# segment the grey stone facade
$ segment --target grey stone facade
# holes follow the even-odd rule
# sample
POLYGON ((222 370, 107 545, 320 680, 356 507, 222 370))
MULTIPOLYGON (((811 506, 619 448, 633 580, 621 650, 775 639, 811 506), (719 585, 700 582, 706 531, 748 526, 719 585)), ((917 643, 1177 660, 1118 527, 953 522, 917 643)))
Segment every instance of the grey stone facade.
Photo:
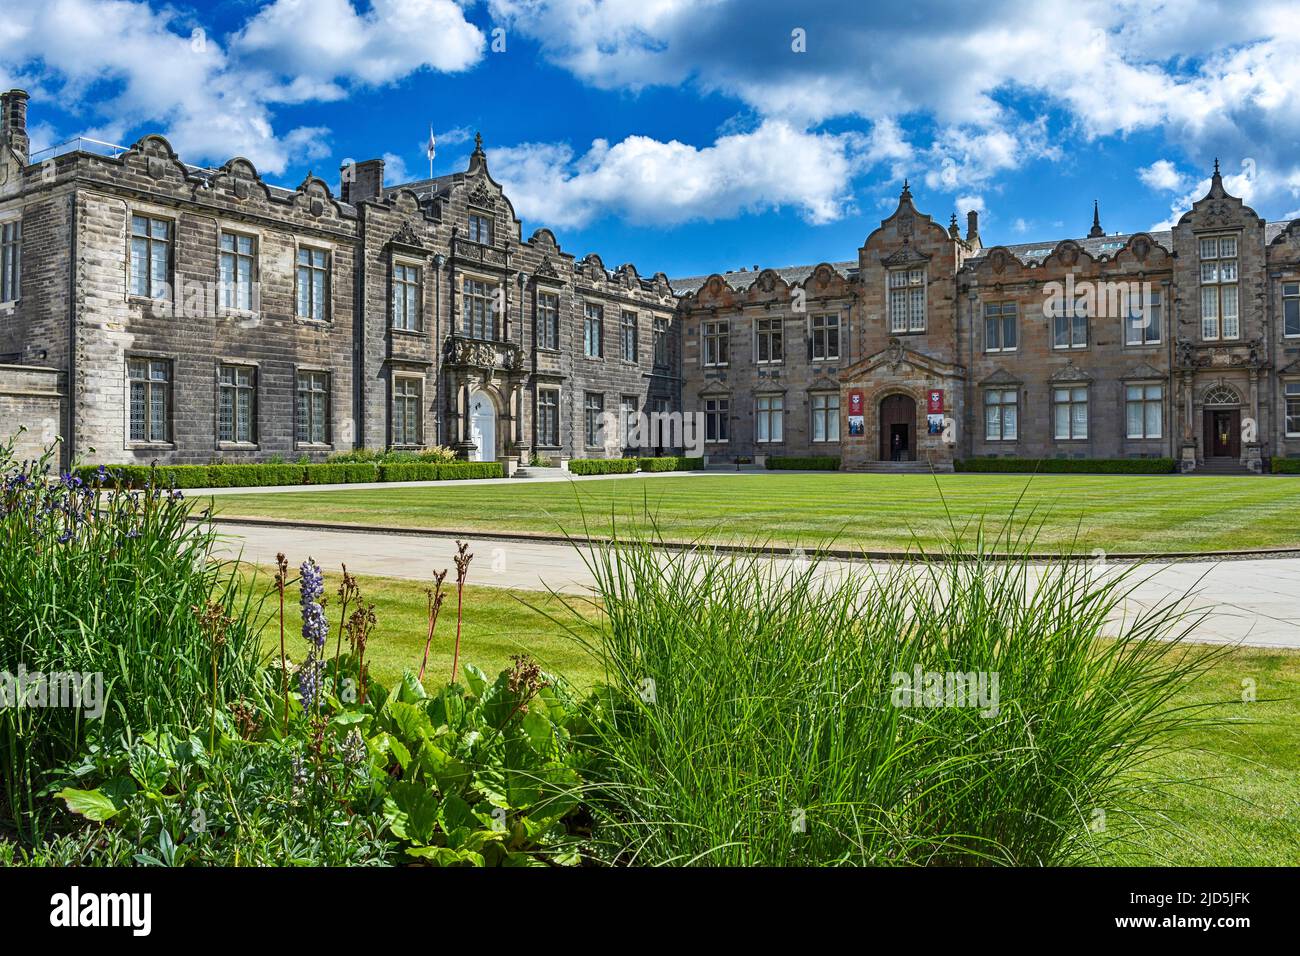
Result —
POLYGON ((631 415, 681 411, 700 420, 710 458, 829 455, 858 470, 897 460, 945 469, 964 457, 1174 457, 1185 468, 1261 468, 1273 456, 1300 457, 1300 222, 1267 223, 1224 189, 1216 167, 1209 192, 1170 231, 1106 236, 1096 213, 1088 236, 1049 243, 984 247, 973 212, 964 232, 920 212, 906 186, 896 207, 849 261, 670 280, 566 253, 548 228, 524 238, 512 204, 490 174, 479 142, 464 172, 398 185, 386 184, 381 159, 344 167, 338 196, 311 174, 293 190, 269 185, 240 157, 214 170, 186 165, 160 136, 147 136, 127 150, 28 153, 25 93, 12 90, 0 99, 0 227, 11 254, 11 293, 0 305, 0 435, 26 425, 24 453, 60 434, 64 460, 192 462, 319 459, 349 448, 450 446, 466 458, 592 457, 673 452, 694 443, 673 428, 654 428, 634 446, 622 423, 631 415), (1051 310, 1067 296, 1086 296, 1073 317, 1051 310), (1141 293, 1151 310, 1131 317, 1128 295, 1141 293))

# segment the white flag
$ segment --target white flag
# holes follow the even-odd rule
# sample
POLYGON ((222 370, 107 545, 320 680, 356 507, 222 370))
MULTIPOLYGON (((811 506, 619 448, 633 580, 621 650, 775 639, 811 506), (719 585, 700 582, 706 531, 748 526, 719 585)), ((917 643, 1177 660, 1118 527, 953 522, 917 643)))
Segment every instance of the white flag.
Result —
POLYGON ((429 138, 426 150, 428 158, 431 161, 435 158, 435 139, 431 126, 430 128, 429 138))

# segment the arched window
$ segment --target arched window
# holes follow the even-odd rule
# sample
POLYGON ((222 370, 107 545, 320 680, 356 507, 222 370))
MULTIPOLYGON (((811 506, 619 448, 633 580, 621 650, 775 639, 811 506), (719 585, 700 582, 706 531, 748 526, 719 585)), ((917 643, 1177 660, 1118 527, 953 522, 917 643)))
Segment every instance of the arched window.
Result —
POLYGON ((1240 404, 1240 397, 1233 387, 1223 384, 1218 384, 1211 387, 1205 394, 1204 402, 1205 406, 1231 406, 1240 404))

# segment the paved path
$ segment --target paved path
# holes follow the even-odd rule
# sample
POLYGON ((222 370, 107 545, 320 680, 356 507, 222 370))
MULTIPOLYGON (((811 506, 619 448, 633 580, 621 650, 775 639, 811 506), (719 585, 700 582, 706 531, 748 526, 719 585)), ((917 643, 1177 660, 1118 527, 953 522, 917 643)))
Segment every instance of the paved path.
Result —
MULTIPOLYGON (((1191 593, 1193 606, 1213 609, 1196 633, 1197 640, 1220 643, 1241 643, 1258 646, 1300 648, 1300 558, 1275 559, 1177 562, 1139 568, 1134 580, 1141 581, 1120 611, 1129 615, 1156 603, 1191 593)), ((353 573, 428 581, 433 571, 451 566, 455 537, 222 524, 218 527, 224 554, 265 566, 274 565, 276 552, 283 551, 295 565, 310 555, 323 567, 336 569, 344 562, 353 573)), ((568 545, 484 539, 467 536, 475 555, 470 582, 482 586, 587 593, 594 581, 578 550, 568 545)), ((824 564, 829 571, 868 565, 883 569, 889 566, 879 562, 828 561, 824 564)))

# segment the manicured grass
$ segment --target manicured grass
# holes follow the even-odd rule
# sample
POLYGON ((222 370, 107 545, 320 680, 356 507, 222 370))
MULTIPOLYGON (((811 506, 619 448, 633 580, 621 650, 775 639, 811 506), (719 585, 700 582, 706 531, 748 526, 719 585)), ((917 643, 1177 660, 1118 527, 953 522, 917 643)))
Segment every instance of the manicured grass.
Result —
POLYGON ((1300 546, 1300 480, 1286 477, 927 475, 830 474, 759 474, 507 484, 218 496, 212 499, 216 514, 311 519, 417 528, 554 532, 609 534, 614 521, 622 529, 653 514, 663 537, 674 540, 761 541, 811 545, 834 538, 841 547, 905 551, 917 541, 932 548, 947 536, 951 526, 970 531, 979 521, 998 528, 1014 510, 1016 525, 1041 522, 1036 550, 1101 548, 1113 552, 1170 552, 1300 546))
MULTIPOLYGON (((559 600, 546 593, 466 586, 460 658, 493 675, 509 665, 512 654, 528 653, 546 668, 585 688, 594 685, 599 674, 591 657, 545 614, 572 617, 559 600)), ((427 632, 425 583, 358 575, 364 599, 375 604, 377 625, 366 646, 367 669, 373 677, 392 687, 405 670, 419 671, 427 632)), ((456 622, 456 593, 453 585, 444 603, 430 651, 426 681, 433 685, 450 677, 456 622)), ((258 597, 266 593, 261 645, 269 656, 278 653, 279 635, 277 597, 272 592, 274 569, 260 569, 250 585, 258 597)), ((302 638, 296 586, 286 593, 285 626, 287 656, 295 662, 304 659, 306 646, 302 638)), ((337 568, 325 570, 326 615, 330 625, 329 654, 333 655, 338 635, 339 613, 337 591, 341 576, 337 568)))
MULTIPOLYGON (((1229 725, 1183 733, 1178 751, 1155 767, 1165 776, 1188 782, 1151 801, 1170 810, 1170 826, 1130 835, 1133 842, 1103 860, 1118 865, 1300 865, 1300 814, 1295 795, 1300 792, 1300 652, 1243 648, 1227 653, 1209 672, 1178 694, 1175 704, 1223 703, 1212 713, 1229 721, 1229 725), (1242 701, 1243 681, 1254 681, 1255 702, 1242 701)), ((511 654, 527 652, 584 690, 601 680, 600 668, 546 612, 566 621, 568 615, 560 601, 546 593, 469 587, 466 596, 462 657, 491 673, 507 664, 511 654)), ((406 668, 418 669, 425 635, 425 598, 422 583, 362 576, 362 589, 375 604, 379 624, 366 653, 373 676, 391 685, 406 668)), ((455 606, 454 596, 446 602, 430 656, 430 673, 441 675, 450 671, 455 606)), ((295 594, 285 613, 290 657, 302 657, 295 594)), ((275 621, 269 620, 263 632, 264 647, 270 652, 279 641, 275 621)), ((327 573, 326 594, 335 594, 338 572, 327 573)), ((1125 820, 1111 815, 1106 825, 1123 829, 1125 820)), ((261 573, 256 587, 269 585, 269 575, 261 573)), ((333 629, 338 609, 327 607, 333 629)), ((568 598, 595 615, 579 598, 568 598)))

